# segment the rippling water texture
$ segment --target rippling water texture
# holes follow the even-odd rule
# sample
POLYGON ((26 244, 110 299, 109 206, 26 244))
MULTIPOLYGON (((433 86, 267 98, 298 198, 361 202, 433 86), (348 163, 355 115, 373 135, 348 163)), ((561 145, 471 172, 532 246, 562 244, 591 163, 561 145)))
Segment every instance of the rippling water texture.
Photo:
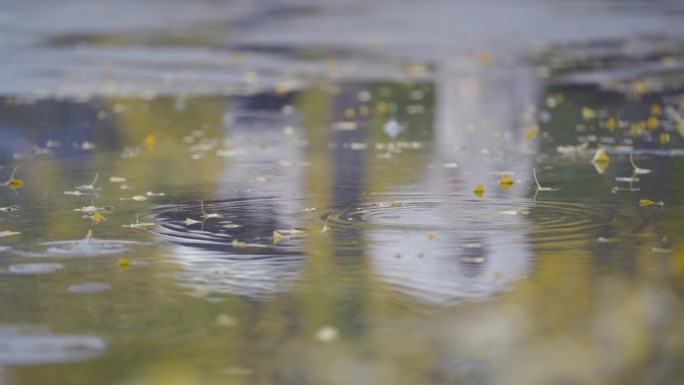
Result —
POLYGON ((122 1, 0 2, 0 384, 582 384, 680 384, 684 374, 684 239, 684 72, 683 7, 679 2, 553 1, 406 2, 316 1, 122 1))

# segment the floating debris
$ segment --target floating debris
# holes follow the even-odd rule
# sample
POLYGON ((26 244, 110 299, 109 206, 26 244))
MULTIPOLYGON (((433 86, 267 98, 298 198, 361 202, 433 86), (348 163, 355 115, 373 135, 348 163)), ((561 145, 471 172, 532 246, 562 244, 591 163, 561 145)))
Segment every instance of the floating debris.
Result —
POLYGON ((159 193, 151 192, 153 191, 148 191, 144 194, 148 197, 155 197, 164 196, 167 195, 163 192, 159 193))
POLYGON ((97 207, 91 202, 91 206, 86 206, 79 208, 73 210, 73 211, 78 212, 84 213, 85 214, 99 212, 108 212, 114 209, 114 207, 110 206, 97 207))
POLYGON ((639 202, 639 206, 644 207, 652 206, 653 205, 664 206, 664 202, 663 201, 655 202, 651 200, 647 199, 641 199, 639 202))
POLYGON ((640 168, 639 167, 635 165, 633 158, 633 153, 630 153, 630 162, 634 170, 634 174, 636 175, 643 174, 647 174, 651 172, 651 170, 650 169, 646 169, 640 168))
POLYGON ((634 183, 639 182, 640 179, 636 177, 615 177, 615 181, 620 182, 634 183))
POLYGON ((502 214, 512 216, 524 216, 529 215, 529 211, 524 209, 515 209, 511 210, 508 210, 500 212, 500 214, 502 214))
POLYGON ((249 247, 256 248, 262 248, 267 246, 260 244, 248 243, 236 240, 235 238, 231 243, 231 246, 235 248, 251 248, 249 247))
POLYGON ((138 214, 136 214, 136 218, 135 222, 128 225, 123 225, 121 226, 126 228, 141 229, 146 229, 148 228, 156 225, 155 223, 145 222, 140 222, 139 219, 138 214))
POLYGON ((504 186, 509 187, 514 184, 514 180, 508 176, 506 175, 502 175, 499 181, 499 183, 502 187, 504 186))
POLYGON ((97 172, 93 180, 90 184, 86 185, 82 185, 75 188, 79 191, 95 191, 95 186, 94 186, 98 179, 99 175, 97 172))
POLYGON ((124 197, 118 199, 122 201, 126 200, 143 201, 145 201, 149 199, 145 196, 139 195, 131 197, 128 197, 130 198, 124 197))
POLYGON ((603 147, 599 147, 596 151, 591 161, 592 163, 599 164, 608 164, 610 160, 609 156, 608 155, 603 147))
POLYGON ((628 187, 630 188, 616 186, 612 188, 611 191, 614 194, 620 192, 626 191, 629 192, 635 192, 640 191, 640 188, 636 187, 628 187))
POLYGON ((127 268, 131 266, 132 264, 132 260, 127 258, 119 258, 117 261, 117 266, 120 268, 127 268))
POLYGON ((536 172, 536 168, 533 168, 533 174, 537 188, 537 191, 554 191, 558 189, 547 187, 542 187, 539 182, 537 176, 536 172))
POLYGON ((113 183, 124 183, 128 181, 128 179, 123 177, 111 176, 109 179, 110 182, 113 183))
POLYGON ((223 217, 219 214, 217 213, 209 213, 209 214, 205 212, 203 201, 200 201, 201 204, 202 218, 206 219, 215 218, 219 218, 223 217))
POLYGON ((589 145, 588 141, 575 146, 571 145, 563 146, 559 146, 556 148, 558 153, 565 155, 575 155, 580 153, 587 149, 589 145))
POLYGON ((232 327, 237 325, 238 323, 237 319, 226 314, 219 314, 216 319, 216 324, 220 326, 227 327, 232 327))
POLYGON ((338 339, 339 335, 339 332, 337 328, 330 326, 325 326, 321 328, 316 332, 316 338, 320 341, 326 343, 331 343, 338 339))
POLYGON ((273 244, 277 244, 284 239, 301 239, 307 236, 307 231, 299 229, 291 228, 293 229, 278 229, 273 232, 273 244))
POLYGON ((98 224, 106 220, 106 219, 102 213, 98 211, 95 211, 95 212, 84 215, 83 218, 86 219, 92 220, 93 224, 98 224))
POLYGON ((339 122, 335 122, 331 125, 333 130, 346 131, 352 131, 357 129, 358 128, 358 124, 354 121, 337 121, 339 122))
POLYGON ((187 219, 183 222, 186 226, 202 223, 204 222, 196 220, 190 218, 185 218, 187 219))
POLYGON ((81 191, 76 190, 74 191, 64 191, 64 194, 67 195, 77 196, 92 195, 90 194, 81 192, 81 191))
POLYGON ((328 215, 322 228, 321 227, 321 232, 324 233, 325 233, 329 230, 328 225, 328 223, 332 215, 328 215))
POLYGON ((15 178, 15 175, 18 169, 18 165, 17 167, 16 165, 8 180, 2 183, 1 184, 10 188, 13 190, 16 190, 24 186, 24 181, 20 179, 15 178))
POLYGON ((582 118, 585 120, 591 120, 596 118, 597 116, 597 111, 588 107, 582 107, 581 112, 582 118))
POLYGON ((395 208, 399 206, 398 202, 395 200, 391 200, 387 201, 384 201, 377 203, 378 208, 395 208))
POLYGON ((0 238, 5 237, 14 236, 12 235, 17 235, 21 234, 20 232, 16 232, 8 230, 3 230, 5 231, 0 231, 0 238))
POLYGON ((12 205, 10 206, 4 207, 0 207, 0 211, 5 212, 12 216, 14 216, 10 213, 17 211, 21 210, 22 209, 18 206, 16 205, 12 205))
POLYGON ((482 198, 484 193, 484 188, 482 184, 476 186, 473 192, 478 198, 482 198))
POLYGON ((449 162, 451 163, 446 163, 441 166, 444 168, 446 168, 453 169, 458 167, 458 164, 455 162, 449 162))

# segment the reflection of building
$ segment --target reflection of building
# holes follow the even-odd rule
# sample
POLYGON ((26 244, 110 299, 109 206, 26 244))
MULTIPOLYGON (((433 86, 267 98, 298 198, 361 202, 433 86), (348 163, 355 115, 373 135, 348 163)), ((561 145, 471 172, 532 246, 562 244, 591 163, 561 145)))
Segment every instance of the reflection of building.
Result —
MULTIPOLYGON (((258 96, 238 100, 234 109, 225 116, 225 142, 219 152, 225 161, 213 194, 220 200, 207 202, 205 215, 215 213, 220 217, 188 224, 185 219, 201 220, 202 213, 197 202, 160 213, 167 234, 184 246, 175 249, 185 271, 178 275, 180 285, 207 291, 259 297, 286 289, 307 266, 307 258, 325 258, 335 267, 339 257, 363 270, 364 258, 369 257, 375 275, 392 288, 417 300, 432 303, 452 303, 465 298, 482 298, 502 289, 529 270, 529 252, 526 244, 524 216, 502 216, 501 211, 526 208, 523 185, 502 192, 496 183, 499 171, 511 171, 524 180, 531 174, 530 160, 518 151, 523 141, 518 119, 527 101, 531 102, 533 86, 525 74, 497 73, 459 75, 445 70, 438 84, 436 121, 426 112, 423 118, 404 114, 408 105, 429 109, 433 94, 428 97, 408 86, 343 84, 335 95, 321 94, 329 111, 309 126, 294 121, 307 119, 307 110, 284 114, 292 100, 258 96), (396 105, 398 118, 408 129, 395 139, 421 138, 424 145, 410 146, 386 158, 389 138, 381 131, 389 116, 350 117, 349 109, 360 106, 358 95, 369 92, 376 101, 386 92, 385 103, 396 105), (326 221, 329 233, 296 245, 273 245, 273 230, 303 226, 318 233, 323 223, 308 224, 301 219, 326 221), (480 200, 470 193, 474 185, 486 184, 485 198, 480 200), (264 246, 252 248, 231 247, 234 240, 264 246), (377 193, 399 203, 383 207, 378 198, 377 193), (335 122, 353 122, 353 129, 340 129, 335 122), (309 216, 303 214, 309 204, 321 210, 309 216), (322 169, 329 170, 318 181, 310 178, 322 169), (393 197, 399 191, 409 192, 406 199, 393 197), (441 165, 458 163, 457 169, 441 165), (489 202, 494 195, 498 202, 489 202)), ((344 271, 361 279, 363 271, 344 271)))
POLYGON ((303 210, 301 201, 302 175, 307 166, 303 156, 300 133, 284 128, 291 124, 292 117, 282 113, 281 109, 287 103, 287 99, 259 95, 252 98, 236 98, 237 107, 224 115, 225 133, 223 142, 217 148, 217 155, 224 161, 214 190, 207 193, 220 199, 205 202, 203 209, 198 201, 162 208, 157 214, 161 227, 160 233, 167 236, 180 246, 173 248, 176 258, 183 270, 177 276, 178 284, 206 295, 211 293, 222 294, 228 293, 253 298, 264 298, 284 290, 295 281, 301 266, 302 255, 288 248, 274 245, 274 230, 295 228, 298 214, 303 210))
POLYGON ((435 148, 432 165, 423 178, 425 192, 411 199, 404 210, 399 210, 392 215, 375 216, 373 222, 380 230, 369 233, 370 242, 378 246, 370 249, 369 253, 378 276, 402 293, 428 303, 452 303, 461 299, 485 297, 501 290, 530 269, 530 253, 526 241, 524 216, 503 216, 500 211, 524 209, 526 189, 523 185, 504 191, 497 186, 498 172, 514 172, 517 177, 527 179, 531 172, 531 159, 520 156, 519 150, 524 144, 519 119, 526 106, 534 101, 535 84, 529 74, 511 72, 495 73, 474 70, 458 72, 446 69, 438 79, 436 103, 435 148), (470 192, 479 184, 485 185, 485 197, 480 200, 470 192), (490 201, 494 195, 498 202, 490 201))

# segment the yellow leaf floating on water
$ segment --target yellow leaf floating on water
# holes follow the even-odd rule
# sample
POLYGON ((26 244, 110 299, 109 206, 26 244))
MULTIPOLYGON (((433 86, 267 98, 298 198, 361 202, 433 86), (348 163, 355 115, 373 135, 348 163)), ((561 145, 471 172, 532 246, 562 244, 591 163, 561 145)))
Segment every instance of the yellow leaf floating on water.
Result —
POLYGON ((473 192, 477 197, 482 198, 484 193, 484 188, 482 184, 476 186, 473 192))
POLYGON ((308 233, 304 230, 292 228, 293 229, 281 229, 273 231, 273 244, 277 244, 285 238, 290 239, 298 239, 305 238, 308 233))
POLYGON ((117 263, 118 267, 123 268, 127 268, 131 266, 132 262, 130 259, 126 258, 119 258, 117 261, 117 263))
POLYGON ((540 130, 539 124, 535 124, 531 126, 526 128, 525 127, 524 134, 525 138, 530 140, 535 138, 537 137, 540 130))
POLYGON ((670 135, 667 133, 661 133, 659 137, 659 140, 662 145, 665 145, 670 143, 670 135))
POLYGON ((596 151, 593 158, 592 159, 592 163, 601 163, 605 164, 609 163, 610 159, 608 155, 603 147, 599 147, 596 151))
POLYGON ((244 242, 239 241, 236 239, 235 239, 231 242, 231 246, 235 248, 244 248, 248 247, 248 244, 244 242))
POLYGON ((273 243, 275 244, 279 244, 283 238, 283 235, 277 230, 276 229, 273 233, 273 243))
POLYGON ((429 233, 427 236, 428 240, 433 241, 437 238, 436 237, 433 233, 429 233))
POLYGON ((593 119, 597 117, 597 114, 596 110, 594 110, 588 107, 582 107, 581 112, 582 118, 585 120, 589 120, 593 119))
POLYGON ((664 202, 660 201, 661 202, 655 202, 651 200, 647 199, 641 199, 639 202, 639 206, 643 207, 647 207, 653 205, 664 206, 664 202))
POLYGON ((593 158, 591 162, 594 166, 598 174, 603 174, 608 167, 610 159, 603 147, 599 147, 596 151, 593 158))
POLYGON ((14 177, 17 171, 18 167, 19 166, 16 166, 13 171, 10 177, 7 181, 2 184, 9 187, 13 190, 19 189, 19 188, 23 187, 24 183, 24 181, 20 179, 18 179, 14 177))
POLYGON ((609 118, 605 123, 605 128, 610 132, 614 132, 617 126, 617 123, 615 119, 613 118, 609 118))
POLYGON ((661 114, 662 112, 661 106, 657 104, 653 104, 650 108, 650 114, 654 116, 657 116, 661 114))
POLYGON ((97 224, 105 220, 106 218, 98 211, 96 211, 91 217, 90 215, 90 219, 92 219, 93 223, 96 224, 97 224))
POLYGON ((501 184, 501 188, 505 190, 513 185, 513 178, 512 180, 509 176, 503 175, 499 181, 500 186, 501 184))
POLYGON ((23 187, 24 183, 23 180, 14 178, 13 178, 8 181, 8 185, 11 189, 15 190, 20 188, 23 187))
POLYGON ((478 54, 478 59, 481 65, 484 66, 488 66, 492 64, 493 60, 492 56, 489 52, 483 51, 478 54))
POLYGON ((154 147, 156 143, 156 136, 153 134, 148 134, 145 138, 145 147, 149 150, 154 149, 154 147))
POLYGON ((659 120, 655 117, 651 117, 647 119, 646 125, 649 130, 656 130, 658 127, 659 120))

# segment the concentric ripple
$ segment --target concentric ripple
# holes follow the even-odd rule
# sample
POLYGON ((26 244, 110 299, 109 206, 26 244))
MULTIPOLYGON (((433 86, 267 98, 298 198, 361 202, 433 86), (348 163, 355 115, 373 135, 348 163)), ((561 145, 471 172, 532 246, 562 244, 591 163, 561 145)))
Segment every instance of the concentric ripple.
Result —
POLYGON ((178 244, 212 250, 241 249, 247 250, 259 248, 284 251, 292 245, 274 245, 273 237, 276 230, 294 227, 293 213, 283 213, 282 201, 275 198, 242 198, 222 201, 200 202, 189 202, 163 206, 158 208, 152 215, 159 226, 150 230, 155 233, 163 236, 178 244))
POLYGON ((528 235, 528 241, 535 244, 547 246, 564 247, 562 242, 574 241, 584 239, 595 239, 601 235, 601 228, 610 223, 615 214, 596 202, 584 202, 556 200, 552 201, 539 201, 531 212, 529 219, 532 225, 528 235))
POLYGON ((289 289, 298 278, 303 257, 298 250, 298 237, 304 231, 296 231, 297 237, 290 236, 296 232, 282 230, 295 228, 291 214, 283 213, 282 201, 272 198, 247 198, 221 201, 182 203, 160 207, 153 214, 158 226, 150 230, 169 239, 175 246, 171 248, 171 257, 183 270, 176 274, 177 285, 188 290, 188 294, 205 297, 209 300, 219 300, 224 293, 262 300, 289 289), (284 242, 274 237, 288 238, 284 242))
POLYGON ((370 259, 378 278, 394 291, 426 303, 450 304, 467 299, 485 298, 497 292, 509 289, 511 283, 523 278, 531 271, 535 252, 531 248, 568 247, 566 242, 583 239, 596 239, 602 227, 609 223, 614 214, 596 202, 582 202, 558 200, 537 201, 521 198, 494 200, 478 200, 465 196, 456 196, 439 199, 417 195, 401 200, 383 200, 346 209, 331 211, 320 217, 330 231, 343 235, 334 238, 342 247, 345 243, 354 244, 365 242, 365 253, 370 259))

